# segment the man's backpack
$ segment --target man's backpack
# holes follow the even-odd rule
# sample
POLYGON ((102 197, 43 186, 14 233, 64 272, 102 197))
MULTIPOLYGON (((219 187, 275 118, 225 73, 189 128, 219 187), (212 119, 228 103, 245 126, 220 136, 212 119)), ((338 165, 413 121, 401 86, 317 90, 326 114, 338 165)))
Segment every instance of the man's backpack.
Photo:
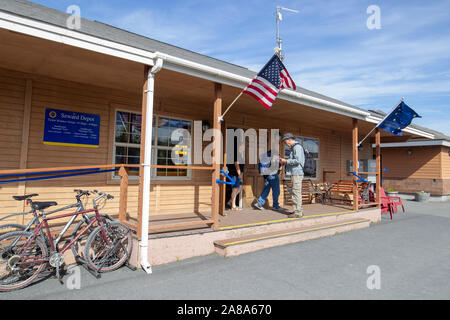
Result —
MULTIPOLYGON (((303 171, 306 176, 311 176, 315 175, 316 171, 316 163, 309 151, 307 150, 302 146, 302 148, 304 152, 305 162, 303 166, 302 167, 303 171)), ((298 145, 302 145, 301 144, 297 142, 292 147, 293 153, 294 151, 294 146, 298 144, 298 145)))
POLYGON ((259 162, 258 165, 258 169, 260 174, 264 175, 267 173, 264 171, 271 167, 271 153, 270 151, 260 156, 259 162))

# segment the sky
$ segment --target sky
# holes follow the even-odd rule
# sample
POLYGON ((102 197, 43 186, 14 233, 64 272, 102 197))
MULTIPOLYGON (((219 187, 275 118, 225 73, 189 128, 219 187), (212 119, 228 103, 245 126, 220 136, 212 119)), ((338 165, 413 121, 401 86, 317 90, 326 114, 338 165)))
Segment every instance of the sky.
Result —
POLYGON ((299 14, 284 12, 280 27, 280 35, 283 40, 284 63, 297 85, 366 109, 388 112, 402 99, 423 118, 415 119, 414 123, 442 132, 450 137, 450 0, 417 1, 413 0, 342 0, 338 1, 310 0, 247 0, 243 1, 189 0, 144 1, 140 0, 32 0, 37 3, 63 11, 71 5, 79 6, 83 18, 99 21, 164 42, 245 67, 258 72, 272 55, 276 42, 275 10, 277 5, 298 10, 299 14), (373 24, 373 11, 367 11, 372 4, 379 8, 379 29, 368 28, 368 21, 373 24))

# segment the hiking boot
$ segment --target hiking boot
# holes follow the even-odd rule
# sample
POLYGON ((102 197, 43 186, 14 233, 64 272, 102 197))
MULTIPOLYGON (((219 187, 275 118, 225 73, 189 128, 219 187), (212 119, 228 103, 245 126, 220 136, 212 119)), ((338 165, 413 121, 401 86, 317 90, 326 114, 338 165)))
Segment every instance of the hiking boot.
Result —
POLYGON ((264 208, 262 206, 261 207, 257 201, 254 205, 253 203, 253 208, 260 210, 264 210, 264 208))
POLYGON ((294 213, 290 213, 288 216, 288 218, 300 218, 304 215, 303 214, 299 214, 301 215, 294 213))

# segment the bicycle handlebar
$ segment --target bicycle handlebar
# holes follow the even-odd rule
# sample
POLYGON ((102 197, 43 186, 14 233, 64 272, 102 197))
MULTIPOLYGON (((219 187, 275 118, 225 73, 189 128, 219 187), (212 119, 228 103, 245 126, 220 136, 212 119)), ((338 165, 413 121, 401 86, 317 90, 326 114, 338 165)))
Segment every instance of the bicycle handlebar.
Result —
POLYGON ((106 196, 107 199, 114 199, 114 196, 111 195, 98 190, 93 190, 93 192, 99 194, 97 195, 104 197, 102 196, 106 196))
POLYGON ((82 196, 88 196, 92 193, 88 190, 75 189, 72 191, 76 192, 77 192, 77 193, 76 197, 78 198, 82 196))

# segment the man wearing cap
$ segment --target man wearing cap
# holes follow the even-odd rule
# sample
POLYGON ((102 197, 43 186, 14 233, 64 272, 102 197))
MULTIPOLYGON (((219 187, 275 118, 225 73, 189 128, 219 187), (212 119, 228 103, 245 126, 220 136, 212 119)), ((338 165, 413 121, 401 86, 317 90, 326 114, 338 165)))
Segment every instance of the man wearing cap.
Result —
POLYGON ((280 158, 280 163, 286 166, 286 175, 291 177, 292 185, 292 189, 293 211, 287 216, 290 218, 298 218, 303 216, 302 203, 302 182, 304 174, 303 168, 305 161, 305 157, 303 148, 299 142, 297 142, 294 135, 290 133, 288 133, 283 136, 282 141, 287 147, 291 149, 288 159, 280 158))

